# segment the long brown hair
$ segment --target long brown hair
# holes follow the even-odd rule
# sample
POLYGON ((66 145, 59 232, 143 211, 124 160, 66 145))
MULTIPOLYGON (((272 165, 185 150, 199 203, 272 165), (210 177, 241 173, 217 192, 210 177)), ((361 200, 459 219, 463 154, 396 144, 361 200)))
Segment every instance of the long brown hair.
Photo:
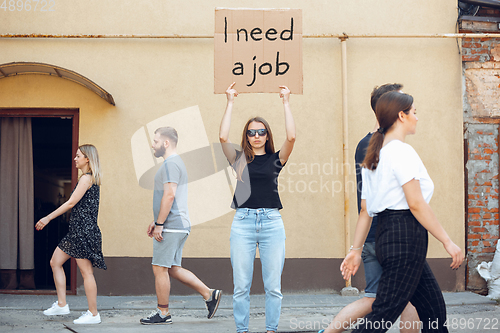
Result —
POLYGON ((256 116, 248 120, 243 130, 241 143, 242 151, 237 153, 237 157, 235 163, 235 168, 237 175, 238 180, 242 181, 242 175, 245 168, 247 164, 252 162, 255 155, 253 151, 252 147, 248 141, 247 132, 249 125, 253 122, 258 122, 263 124, 267 130, 267 134, 265 146, 265 151, 267 154, 271 154, 275 153, 272 131, 267 121, 264 118, 256 116), (245 156, 245 158, 242 157, 245 156))
POLYGON ((385 84, 376 88, 375 86, 371 94, 370 101, 371 107, 374 113, 375 113, 378 100, 384 93, 391 91, 398 91, 402 89, 404 85, 397 83, 393 83, 395 84, 385 84))
POLYGON ((393 125, 397 121, 399 116, 399 112, 403 111, 406 114, 408 114, 413 104, 413 96, 397 91, 391 91, 383 94, 379 99, 376 105, 376 115, 380 128, 373 134, 368 146, 365 158, 361 166, 372 171, 376 169, 379 161, 379 156, 383 143, 385 134, 393 125))

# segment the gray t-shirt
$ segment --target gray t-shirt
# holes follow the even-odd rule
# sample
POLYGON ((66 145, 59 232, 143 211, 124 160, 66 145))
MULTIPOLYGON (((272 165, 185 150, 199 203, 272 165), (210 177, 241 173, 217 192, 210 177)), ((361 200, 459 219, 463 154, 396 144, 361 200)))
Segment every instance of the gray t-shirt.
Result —
POLYGON ((160 168, 155 175, 154 186, 153 209, 155 222, 162 223, 164 222, 164 231, 175 232, 184 232, 189 233, 191 226, 188 210, 188 180, 186 168, 182 160, 179 155, 175 154, 165 159, 160 168), (157 221, 160 210, 161 202, 164 192, 163 185, 166 183, 173 183, 177 184, 177 188, 171 209, 167 217, 166 221, 157 221))

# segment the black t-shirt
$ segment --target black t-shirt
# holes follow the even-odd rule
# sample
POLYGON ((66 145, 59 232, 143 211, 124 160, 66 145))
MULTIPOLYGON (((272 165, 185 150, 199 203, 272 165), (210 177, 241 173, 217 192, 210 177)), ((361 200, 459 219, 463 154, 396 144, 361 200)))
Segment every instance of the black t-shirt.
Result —
POLYGON ((253 161, 248 163, 242 175, 242 181, 238 180, 231 207, 235 209, 238 208, 249 208, 253 209, 266 208, 275 208, 282 209, 282 205, 280 199, 278 191, 278 177, 280 172, 283 167, 279 158, 279 151, 273 154, 255 155, 253 161))
MULTIPOLYGON (((361 165, 365 157, 368 146, 373 133, 368 133, 358 144, 356 150, 355 155, 356 171, 357 189, 357 193, 358 215, 361 209, 361 200, 362 184, 361 169, 361 165)), ((377 223, 377 216, 374 216, 372 220, 372 224, 366 239, 366 242, 375 242, 375 238, 377 223)))

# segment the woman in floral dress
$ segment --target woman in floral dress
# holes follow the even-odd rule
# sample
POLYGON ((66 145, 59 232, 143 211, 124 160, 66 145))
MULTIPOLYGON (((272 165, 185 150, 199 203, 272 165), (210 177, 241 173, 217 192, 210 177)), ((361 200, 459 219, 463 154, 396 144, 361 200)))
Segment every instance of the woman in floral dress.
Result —
POLYGON ((101 322, 96 303, 97 293, 97 288, 93 272, 93 267, 107 269, 102 255, 102 238, 100 230, 97 224, 101 178, 101 172, 97 150, 93 145, 86 144, 79 147, 74 160, 76 166, 82 173, 77 184, 68 201, 51 213, 37 222, 35 226, 37 230, 43 229, 50 221, 71 209, 69 232, 60 242, 54 251, 50 264, 52 268, 58 299, 50 308, 44 311, 46 316, 70 314, 70 310, 66 300, 66 277, 62 266, 71 257, 75 258, 84 280, 84 287, 88 303, 88 311, 73 322, 77 324, 97 324, 101 322))

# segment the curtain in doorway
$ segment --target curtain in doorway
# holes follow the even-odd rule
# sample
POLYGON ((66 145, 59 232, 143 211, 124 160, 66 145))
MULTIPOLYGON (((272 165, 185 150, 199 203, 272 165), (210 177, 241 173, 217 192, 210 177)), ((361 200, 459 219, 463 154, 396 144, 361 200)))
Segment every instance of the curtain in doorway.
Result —
POLYGON ((32 280, 34 265, 34 194, 33 171, 32 134, 31 118, 16 118, 6 117, 0 119, 0 247, 0 266, 3 289, 17 289, 17 270, 20 270, 20 288, 34 288, 34 281, 25 281, 32 280))

